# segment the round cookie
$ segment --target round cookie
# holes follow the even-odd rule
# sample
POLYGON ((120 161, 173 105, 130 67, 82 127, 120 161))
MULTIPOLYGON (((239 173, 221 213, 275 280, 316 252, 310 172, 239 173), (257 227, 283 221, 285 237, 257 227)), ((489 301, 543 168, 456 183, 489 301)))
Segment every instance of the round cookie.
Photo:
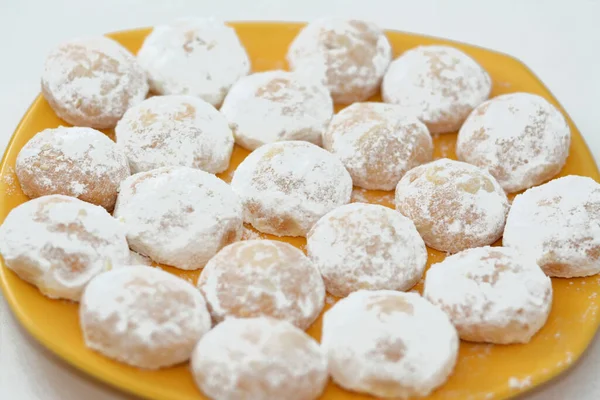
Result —
POLYGON ((600 272, 600 185, 591 178, 571 175, 553 180, 543 185, 530 189, 515 197, 508 215, 503 241, 503 245, 532 255, 547 275, 565 278, 589 276, 600 272))
POLYGON ((244 318, 265 316, 285 320, 302 329, 307 329, 319 315, 324 306, 325 288, 319 271, 302 251, 287 243, 268 240, 247 240, 226 246, 209 261, 201 273, 198 282, 198 287, 206 299, 213 319, 217 323, 232 317, 244 318))
POLYGON ((407 112, 416 116, 428 126, 430 133, 444 133, 458 130, 469 113, 489 97, 491 90, 491 79, 485 70, 473 59, 459 50, 448 46, 433 45, 416 47, 405 52, 391 63, 383 79, 382 88, 382 97, 385 102, 401 105, 407 112))
POLYGON ((260 318, 227 319, 205 335, 199 342, 192 355, 191 366, 193 377, 197 385, 208 398, 221 400, 271 400, 275 399, 298 400, 316 400, 321 396, 328 379, 327 360, 318 343, 304 332, 285 321, 264 317, 260 318))
POLYGON ((137 56, 138 61, 148 74, 151 90, 159 95, 180 94, 200 97, 214 106, 220 105, 232 85, 240 78, 250 73, 250 60, 234 29, 219 21, 207 18, 191 18, 179 20, 171 24, 156 26, 146 38, 137 56))
POLYGON ((167 95, 169 96, 155 96, 128 110, 115 128, 116 141, 127 155, 133 172, 140 172, 167 166, 183 166, 197 168, 210 173, 223 172, 228 168, 234 142, 232 133, 225 118, 213 106, 201 99, 193 96, 167 95))
POLYGON ((86 346, 108 357, 133 366, 149 369, 167 367, 187 361, 190 357, 197 342, 211 327, 211 320, 202 295, 188 282, 162 270, 146 266, 125 266, 106 272, 93 279, 86 288, 83 294, 79 311, 80 324, 86 346))
POLYGON ((360 290, 337 302, 324 316, 321 345, 328 358, 330 372, 334 381, 345 389, 378 397, 403 399, 426 396, 445 382, 455 366, 459 344, 457 332, 444 312, 415 293, 405 293, 393 291, 370 291, 360 290))
POLYGON ((496 97, 482 104, 471 113, 459 131, 456 150, 459 159, 489 171, 507 192, 516 192, 539 184, 553 177, 560 172, 568 157, 571 134, 568 124, 559 110, 542 97, 527 93, 513 93, 496 97))
POLYGON ((125 225, 128 243, 132 250, 150 257, 154 261, 186 270, 202 268, 210 258, 226 245, 240 239, 242 232, 242 207, 238 198, 227 184, 213 175, 200 170, 186 167, 165 167, 133 175, 122 183, 114 214, 125 225))
POLYGON ((334 102, 348 104, 358 101, 363 101, 375 94, 379 89, 383 76, 392 58, 391 45, 382 30, 373 23, 357 20, 351 20, 336 18, 326 18, 309 23, 297 36, 288 49, 287 60, 291 70, 300 72, 308 76, 319 78, 328 87, 334 102))
POLYGON ((252 74, 237 81, 230 90, 220 110, 227 119, 234 133, 237 144, 249 150, 253 150, 267 143, 289 140, 302 140, 321 145, 322 136, 333 114, 333 103, 327 88, 317 81, 305 79, 297 74, 285 71, 277 70, 252 74))
POLYGON ((433 143, 427 127, 414 116, 407 115, 402 107, 389 104, 367 102, 352 104, 335 115, 323 137, 323 147, 340 158, 351 175, 355 185, 370 190, 393 190, 403 175, 409 170, 421 164, 431 161, 433 156, 433 143))
POLYGON ((492 244, 502 236, 509 205, 506 195, 496 180, 486 171, 466 163, 447 159, 440 159, 412 169, 400 180, 396 189, 395 200, 397 210, 414 222, 417 229, 427 245, 437 250, 453 253, 469 248, 492 244))
POLYGON ((427 250, 412 221, 394 210, 383 206, 361 203, 351 203, 337 208, 323 216, 313 227, 307 236, 307 254, 321 272, 328 292, 339 297, 344 297, 352 292, 362 289, 376 290, 384 289, 405 291, 415 285, 422 276, 427 260, 427 250))
POLYGON ((552 283, 529 254, 522 254, 513 249, 504 247, 481 247, 463 251, 431 266, 426 275, 423 296, 446 312, 463 340, 500 344, 527 343, 546 322, 551 308, 552 300, 552 283))
POLYGON ((126 264, 129 259, 129 250, 122 227, 104 208, 90 204, 72 197, 60 195, 48 195, 24 203, 11 210, 0 228, 0 249, 5 265, 16 273, 22 279, 38 287, 41 293, 50 298, 78 301, 84 288, 93 277, 115 266, 126 264))
POLYGON ((50 52, 45 61, 41 84, 44 97, 59 117, 72 125, 91 127, 101 129, 114 127, 127 109, 143 101, 149 89, 145 73, 137 63, 135 57, 126 49, 114 40, 104 37, 98 37, 71 41, 61 44, 50 52))
POLYGON ((23 193, 30 198, 53 194, 60 194, 75 197, 87 202, 101 206, 110 211, 114 208, 120 183, 130 175, 130 171, 126 156, 105 134, 90 128, 80 127, 59 127, 55 129, 46 129, 38 133, 23 146, 16 159, 15 170, 23 193))
POLYGON ((350 201, 352 189, 352 179, 339 159, 330 153, 308 142, 296 141, 287 141, 264 145, 253 152, 238 166, 230 185, 241 199, 244 207, 244 221, 250 224, 259 231, 279 236, 305 236, 317 220, 329 211, 350 201))

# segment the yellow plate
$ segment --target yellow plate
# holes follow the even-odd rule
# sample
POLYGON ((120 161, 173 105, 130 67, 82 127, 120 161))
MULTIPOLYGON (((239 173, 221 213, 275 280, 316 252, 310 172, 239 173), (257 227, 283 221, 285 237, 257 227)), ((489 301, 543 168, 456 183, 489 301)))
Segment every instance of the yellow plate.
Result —
MULTIPOLYGON (((455 371, 446 384, 430 396, 430 400, 505 399, 525 391, 550 379, 569 367, 584 351, 593 337, 600 322, 598 290, 600 277, 590 277, 579 279, 553 279, 554 303, 548 322, 528 345, 496 346, 461 342, 459 359, 455 371)), ((78 324, 77 305, 69 302, 48 300, 35 288, 20 279, 3 265, 0 269, 0 281, 4 294, 14 313, 26 329, 43 344, 68 362, 100 380, 137 395, 152 399, 195 400, 204 398, 194 385, 187 365, 156 371, 144 371, 111 361, 87 349, 84 345, 78 324)), ((512 57, 485 49, 445 40, 397 32, 387 32, 396 56, 408 48, 426 44, 449 44, 464 51, 476 59, 490 74, 493 80, 493 96, 509 92, 524 91, 541 95, 560 108, 558 102, 527 67, 512 57)), ((67 124, 58 119, 41 95, 35 101, 21 121, 5 153, 0 172, 0 222, 11 209, 27 200, 20 190, 13 168, 18 151, 36 133, 43 129, 67 124)), ((288 45, 303 25, 294 23, 235 23, 234 26, 251 57, 254 72, 285 67, 285 55, 288 45)), ((599 181, 599 174, 593 159, 576 127, 567 115, 573 136, 570 157, 561 175, 576 174, 589 176, 599 181)), ((134 52, 138 50, 149 29, 115 33, 110 35, 134 52)), ((368 201, 391 206, 393 192, 371 192, 355 189, 353 196, 354 201, 368 201)), ((435 138, 435 157, 454 157, 455 133, 435 138)), ((333 384, 328 384, 323 399, 365 399, 369 397, 343 391, 333 384)), ((248 153, 236 146, 229 171, 220 176, 229 182, 231 173, 248 153)), ((195 282, 199 272, 184 272, 164 267, 168 270, 195 282)), ((429 262, 438 262, 444 257, 440 252, 429 250, 429 262)), ((320 338, 320 319, 307 331, 315 337, 320 338)), ((285 240, 302 248, 306 240, 298 239, 285 240)))

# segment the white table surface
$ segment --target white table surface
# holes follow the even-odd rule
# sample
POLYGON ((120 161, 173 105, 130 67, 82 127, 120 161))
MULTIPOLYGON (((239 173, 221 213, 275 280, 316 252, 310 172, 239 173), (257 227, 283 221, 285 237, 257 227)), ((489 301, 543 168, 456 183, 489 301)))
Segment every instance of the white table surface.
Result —
MULTIPOLYGON (((152 25, 184 16, 214 16, 227 20, 311 20, 319 16, 332 15, 369 19, 386 28, 422 33, 471 43, 508 53, 524 61, 552 91, 572 117, 595 155, 600 155, 600 26, 597 19, 600 14, 600 0, 561 1, 541 0, 486 1, 472 0, 435 1, 365 0, 358 1, 320 0, 287 1, 283 0, 156 0, 0 0, 0 151, 4 148, 24 112, 39 91, 40 72, 45 54, 57 43, 76 36, 94 35, 112 31, 152 25)), ((0 399, 13 400, 95 400, 131 398, 85 376, 51 354, 28 335, 18 324, 0 294, 0 399)), ((559 400, 568 399, 595 400, 600 398, 600 381, 595 370, 600 362, 600 340, 598 336, 582 359, 561 377, 523 397, 528 400, 559 400)))

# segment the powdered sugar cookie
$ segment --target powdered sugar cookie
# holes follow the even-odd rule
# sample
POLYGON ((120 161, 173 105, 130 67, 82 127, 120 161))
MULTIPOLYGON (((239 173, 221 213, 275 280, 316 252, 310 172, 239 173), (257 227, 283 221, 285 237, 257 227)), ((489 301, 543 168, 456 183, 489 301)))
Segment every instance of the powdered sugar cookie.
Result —
POLYGON ((177 21, 166 25, 156 26, 146 38, 137 56, 139 63, 148 73, 151 90, 160 95, 177 94, 185 94, 199 97, 215 106, 220 105, 231 86, 240 78, 250 72, 250 63, 247 53, 238 38, 234 29, 219 21, 207 18, 191 18, 177 21))
POLYGON ((120 224, 108 214, 104 208, 87 203, 72 197, 60 195, 52 195, 40 197, 24 203, 11 210, 0 229, 0 250, 6 266, 15 272, 22 279, 38 287, 41 293, 51 298, 59 298, 78 301, 84 288, 93 277, 115 266, 126 264, 129 257, 129 251, 123 230, 120 224))
POLYGON ((506 195, 496 180, 486 171, 466 163, 447 159, 441 159, 410 170, 400 181, 396 189, 395 200, 397 210, 414 222, 417 229, 427 245, 441 251, 453 253, 469 248, 491 244, 502 236, 509 205, 506 195))
POLYGON ((347 104, 367 99, 378 91, 382 78, 391 60, 391 46, 383 31, 373 23, 357 20, 349 20, 337 18, 328 18, 315 21, 307 25, 294 40, 288 50, 287 59, 291 70, 298 71, 309 76, 319 78, 327 85, 335 102, 347 104))
POLYGON ((47 129, 38 133, 22 147, 16 160, 15 171, 24 194, 31 198, 36 198, 44 195, 59 194, 76 197, 82 200, 104 207, 110 211, 114 208, 120 183, 131 174, 125 154, 103 133, 90 128, 76 127, 69 128, 60 127, 55 129, 47 129))
POLYGON ((287 140, 304 140, 321 146, 322 136, 333 114, 333 103, 327 88, 318 82, 305 79, 294 73, 278 70, 252 74, 240 79, 231 89, 224 101, 221 111, 225 116, 233 130, 236 139, 236 143, 249 150, 253 150, 266 143, 287 140))
POLYGON ((242 319, 231 318, 218 325, 202 338, 193 352, 191 366, 194 379, 199 388, 211 399, 226 400, 240 400, 244 399, 261 400, 283 399, 290 400, 313 400, 319 398, 327 382, 328 377, 326 357, 316 341, 299 329, 285 321, 262 317, 242 319))
POLYGON ((496 97, 482 104, 472 112, 461 128, 458 136, 456 152, 459 159, 488 170, 507 192, 515 192, 541 183, 553 177, 560 172, 568 157, 571 133, 568 124, 560 111, 542 97, 527 93, 514 93, 496 97))
POLYGON ((354 291, 361 289, 371 289, 409 290, 421 278, 427 261, 427 250, 412 221, 392 209, 383 206, 361 203, 351 203, 337 208, 323 216, 313 227, 307 236, 307 254, 320 270, 326 285, 327 291, 336 296, 343 297, 354 291))
POLYGON ((391 63, 384 77, 381 90, 384 102, 399 104, 409 113, 413 114, 426 124, 431 133, 444 133, 458 130, 462 123, 472 110, 488 98, 491 91, 491 80, 488 74, 476 61, 456 48, 446 46, 434 45, 432 46, 420 46, 405 52, 391 63))
POLYGON ((211 320, 202 295, 189 283, 173 275, 156 268, 145 266, 126 266, 102 274, 92 280, 83 293, 79 311, 81 328, 86 346, 112 359, 141 368, 154 369, 170 366, 188 361, 197 342, 211 327, 211 320))
POLYGON ((198 287, 206 299, 214 321, 219 322, 227 318, 236 317, 240 318, 266 316, 286 320, 302 329, 307 329, 318 316, 324 306, 325 288, 319 271, 301 251, 290 244, 268 240, 248 240, 227 245, 207 263, 198 280, 198 287))
POLYGON ((117 144, 125 150, 133 172, 141 172, 165 166, 184 166, 196 168, 212 173, 222 172, 228 168, 234 142, 232 133, 225 118, 211 105, 199 98, 188 96, 171 95, 169 96, 155 96, 128 110, 118 124, 115 130, 117 144))
POLYGON ((360 290, 341 300, 325 313, 323 320, 322 347, 327 354, 330 372, 335 382, 346 389, 379 397, 405 399, 415 396, 426 396, 447 380, 455 365, 459 343, 457 332, 444 312, 417 294, 392 291, 370 291, 360 290))
POLYGON ((600 272, 600 185, 591 178, 572 175, 554 180, 542 185, 528 190, 514 199, 507 220, 503 241, 504 245, 533 255, 546 274, 550 276, 567 278, 593 275, 600 272))
POLYGON ((463 340, 501 344, 526 343, 546 323, 552 303, 552 287, 550 279, 545 275, 531 255, 518 252, 514 249, 502 247, 482 247, 463 251, 431 266, 427 273, 423 294, 428 300, 442 308, 448 315, 463 340))
POLYGON ((288 141, 264 145, 253 152, 237 167, 230 186, 239 195, 244 207, 244 221, 250 224, 259 231, 280 236, 304 236, 318 219, 332 209, 349 202, 352 190, 352 180, 342 163, 332 154, 308 142, 288 141))
POLYGON ((131 53, 114 40, 104 37, 74 40, 62 44, 50 52, 46 59, 42 76, 42 94, 59 117, 73 125, 97 128, 112 128, 123 115, 127 109, 141 102, 146 96, 149 89, 145 74, 131 53))
POLYGON ((187 270, 202 268, 210 258, 226 245, 239 239, 242 232, 242 208, 238 198, 227 184, 213 175, 200 170, 186 167, 165 167, 133 175, 122 183, 120 192, 113 215, 124 223, 127 233, 127 239, 132 250, 148 256, 154 261, 187 270))
POLYGON ((432 160, 433 154, 433 143, 426 126, 415 117, 407 115, 401 106, 379 103, 355 103, 336 114, 323 137, 323 147, 339 157, 351 175, 355 185, 372 190, 393 190, 403 175, 412 168, 432 160))

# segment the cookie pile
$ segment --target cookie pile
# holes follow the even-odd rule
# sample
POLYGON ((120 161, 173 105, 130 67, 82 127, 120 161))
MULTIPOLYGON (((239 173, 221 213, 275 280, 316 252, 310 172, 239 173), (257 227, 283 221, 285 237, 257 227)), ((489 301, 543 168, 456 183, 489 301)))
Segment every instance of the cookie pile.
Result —
POLYGON ((546 322, 553 302, 550 277, 567 278, 600 273, 600 185, 588 177, 568 176, 544 183, 559 174, 568 157, 571 133, 560 111, 540 96, 519 92, 489 99, 492 82, 486 70, 466 53, 449 46, 419 46, 392 60, 392 49, 382 29, 369 22, 331 18, 309 23, 290 44, 287 59, 290 69, 252 73, 249 58, 234 29, 212 19, 187 19, 153 29, 136 57, 110 38, 74 40, 57 47, 47 58, 42 78, 43 95, 59 117, 76 126, 42 130, 23 147, 14 166, 23 191, 31 200, 13 209, 0 228, 0 252, 7 266, 50 298, 79 302, 81 329, 88 348, 138 368, 165 368, 191 360, 191 372, 200 390, 212 399, 317 399, 330 378, 344 389, 386 398, 426 397, 452 375, 461 340, 496 344, 527 343, 546 322), (395 209, 372 204, 350 203, 353 185, 370 190, 395 191, 395 209), (433 159, 432 135, 457 131, 457 160, 433 159), (195 285, 157 268, 142 264, 131 250, 156 262, 185 270, 203 269, 195 285), (306 237, 306 252, 274 239, 242 240, 245 224, 273 237, 306 237), (235 144, 253 152, 236 169, 230 184, 213 175, 227 170, 235 144), (341 299, 324 314, 320 344, 304 332, 322 313, 327 292, 341 299), (426 271, 428 247, 452 254, 426 271), (408 291, 424 277, 423 295, 408 291), (115 128, 115 142, 96 129, 115 128), (367 101, 381 89, 383 103, 367 101), (507 194, 527 189, 510 204, 507 194), (334 104, 352 104, 334 115, 334 104), (489 247, 503 236, 504 247, 489 247))

